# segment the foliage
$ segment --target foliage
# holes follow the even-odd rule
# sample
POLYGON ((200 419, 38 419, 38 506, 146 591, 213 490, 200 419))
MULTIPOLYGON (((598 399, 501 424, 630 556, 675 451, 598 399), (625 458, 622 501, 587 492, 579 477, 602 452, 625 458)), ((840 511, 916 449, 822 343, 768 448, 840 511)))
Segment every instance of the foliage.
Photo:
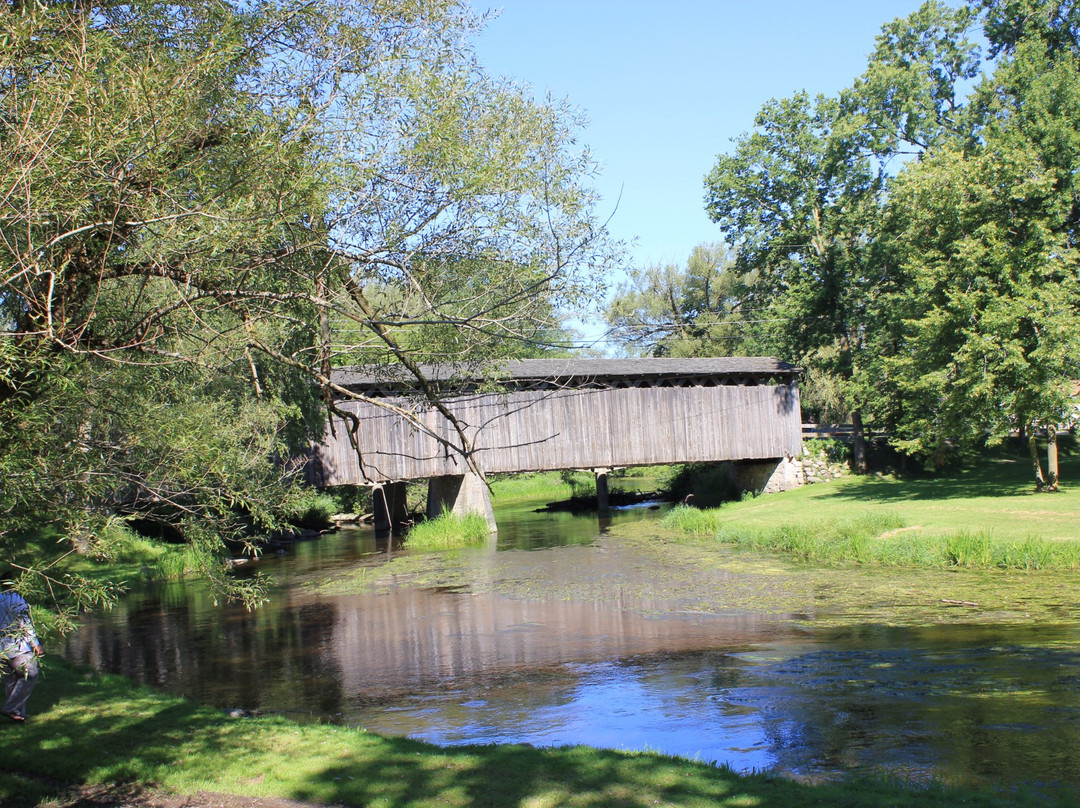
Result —
POLYGON ((833 438, 810 438, 803 441, 804 453, 811 456, 822 455, 832 462, 837 463, 845 463, 851 460, 851 447, 847 442, 833 438))
POLYGON ((439 516, 420 522, 409 530, 405 543, 408 548, 414 550, 427 550, 444 549, 481 544, 485 543, 491 534, 491 528, 483 515, 474 513, 461 515, 445 512, 439 516))
POLYGON ((341 512, 339 508, 338 499, 330 494, 306 488, 299 499, 285 517, 289 524, 299 527, 318 530, 327 528, 332 525, 331 517, 341 512))
POLYGON ((606 312, 611 341, 629 351, 676 357, 750 355, 760 352, 751 323, 745 323, 741 312, 742 302, 753 285, 753 278, 740 275, 728 250, 721 244, 696 246, 683 268, 669 264, 629 270, 627 280, 618 288, 606 312))
POLYGON ((678 466, 667 482, 665 487, 672 499, 679 501, 690 501, 697 508, 718 506, 722 503, 738 499, 741 493, 732 481, 730 464, 726 462, 718 463, 691 463, 678 466))
POLYGON ((505 474, 493 475, 490 479, 491 494, 494 502, 501 504, 518 500, 534 499, 544 497, 554 500, 572 498, 574 491, 571 481, 566 479, 567 472, 545 472, 532 474, 505 474))
MULTIPOLYGON (((102 526, 113 516, 160 524, 203 546, 208 560, 222 541, 250 541, 302 509, 296 469, 284 460, 301 452, 346 391, 332 387, 329 371, 338 363, 375 362, 416 377, 423 397, 435 401, 424 364, 452 359, 481 368, 497 358, 536 351, 559 337, 559 311, 595 293, 600 272, 617 252, 593 217, 589 153, 573 144, 579 114, 566 104, 534 100, 527 89, 484 75, 468 44, 483 22, 460 0, 208 2, 169 4, 138 2, 14 3, 0 7, 0 363, 0 560, 14 532, 47 523, 79 551, 109 555, 102 526)), ((260 591, 209 562, 206 570, 226 592, 257 603, 260 591)), ((75 588, 54 607, 73 610, 106 596, 75 588)), ((467 433, 454 421, 446 448, 468 453, 467 433)), ((54 558, 30 565, 43 575, 54 558)))
MULTIPOLYGON (((798 94, 763 105, 753 132, 738 139, 731 154, 721 155, 706 179, 706 209, 736 252, 735 267, 754 282, 732 306, 769 324, 766 341, 780 358, 808 366, 807 408, 835 416, 849 410, 856 433, 855 466, 863 467, 860 438, 864 413, 891 435, 896 447, 937 467, 956 454, 1000 441, 1016 429, 1026 435, 1048 432, 1052 464, 1055 429, 1070 420, 1080 323, 1077 319, 1077 189, 1080 14, 1070 0, 976 0, 956 8, 931 0, 909 16, 885 24, 864 73, 834 99, 798 94), (981 25, 994 61, 984 63, 976 30, 981 25)), ((1036 459, 1036 481, 1043 488, 1057 488, 1054 468, 1045 484, 1036 459)))
POLYGON ((333 513, 338 514, 360 514, 373 512, 373 494, 371 488, 365 486, 349 485, 344 485, 323 489, 323 492, 333 498, 334 504, 333 513))
POLYGON ((842 135, 842 109, 837 100, 800 94, 766 103, 755 118, 755 131, 737 140, 733 154, 720 156, 705 180, 707 213, 736 251, 736 269, 745 276, 754 276, 755 282, 741 303, 745 317, 769 324, 767 346, 782 358, 813 365, 822 376, 821 386, 837 385, 844 410, 849 411, 861 438, 860 413, 866 403, 853 383, 863 363, 870 307, 881 279, 873 253, 879 226, 882 180, 869 159, 842 135))
POLYGON ((571 494, 571 498, 592 498, 596 496, 596 479, 594 474, 587 472, 583 472, 571 470, 564 470, 559 473, 559 477, 563 484, 569 487, 571 494))
POLYGON ((897 182, 895 210, 902 246, 902 275, 892 302, 902 322, 900 351, 886 366, 907 406, 895 419, 902 444, 924 454, 940 453, 947 441, 966 446, 1001 437, 1016 427, 1028 433, 1065 422, 1075 376, 1080 327, 1075 303, 1080 278, 1073 232, 1078 193, 1073 180, 1080 142, 1075 116, 1080 100, 1076 55, 1063 53, 1052 60, 1039 43, 1025 42, 978 88, 975 113, 982 121, 977 147, 946 146, 903 173, 897 182))

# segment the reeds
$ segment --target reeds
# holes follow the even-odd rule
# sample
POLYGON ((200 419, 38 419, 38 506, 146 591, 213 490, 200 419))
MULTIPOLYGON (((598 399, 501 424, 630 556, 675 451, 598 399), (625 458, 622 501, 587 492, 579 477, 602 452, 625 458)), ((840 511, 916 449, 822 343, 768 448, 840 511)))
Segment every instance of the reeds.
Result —
POLYGON ((405 540, 406 548, 417 550, 436 550, 485 544, 491 532, 488 522, 482 515, 476 514, 458 515, 445 512, 439 516, 421 522, 410 529, 405 540))

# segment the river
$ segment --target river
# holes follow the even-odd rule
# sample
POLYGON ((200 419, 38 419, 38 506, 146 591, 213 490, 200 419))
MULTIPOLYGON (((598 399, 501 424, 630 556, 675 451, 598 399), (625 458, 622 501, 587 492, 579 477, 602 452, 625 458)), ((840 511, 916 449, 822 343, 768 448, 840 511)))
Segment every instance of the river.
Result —
MULTIPOLYGON (((217 706, 348 725, 445 744, 525 742, 537 745, 584 744, 614 749, 651 750, 731 765, 735 770, 770 769, 806 779, 872 771, 959 783, 1080 782, 1080 624, 1073 621, 883 625, 870 618, 838 627, 809 611, 778 611, 774 578, 684 566, 644 549, 658 511, 636 509, 618 512, 602 524, 590 514, 539 513, 529 504, 497 511, 501 534, 488 547, 420 556, 389 548, 365 528, 345 529, 258 564, 274 580, 271 603, 253 612, 220 605, 197 583, 177 583, 133 592, 117 609, 88 621, 67 643, 66 657, 217 706), (718 591, 737 608, 702 608, 710 594, 718 591), (639 538, 627 541, 627 525, 639 538)), ((806 578, 788 575, 781 586, 806 587, 806 578)))

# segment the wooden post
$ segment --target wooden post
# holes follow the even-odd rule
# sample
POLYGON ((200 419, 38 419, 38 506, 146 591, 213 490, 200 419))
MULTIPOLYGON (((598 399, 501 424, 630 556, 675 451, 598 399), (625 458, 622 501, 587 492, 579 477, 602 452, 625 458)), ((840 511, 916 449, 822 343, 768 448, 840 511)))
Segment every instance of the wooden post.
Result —
POLYGON ((405 522, 408 518, 407 490, 405 481, 375 485, 373 489, 373 503, 375 531, 378 536, 387 535, 393 532, 394 528, 405 522))

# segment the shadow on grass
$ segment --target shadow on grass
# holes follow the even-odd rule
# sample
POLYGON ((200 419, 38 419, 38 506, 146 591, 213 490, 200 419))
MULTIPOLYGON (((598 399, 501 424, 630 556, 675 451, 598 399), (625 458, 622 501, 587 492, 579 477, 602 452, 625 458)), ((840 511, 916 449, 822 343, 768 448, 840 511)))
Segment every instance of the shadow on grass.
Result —
POLYGON ((69 785, 117 784, 158 786, 177 793, 212 792, 278 797, 343 806, 574 806, 635 808, 646 805, 793 808, 806 805, 859 806, 943 806, 1076 805, 1077 793, 1011 793, 908 787, 884 781, 807 784, 765 775, 739 776, 724 768, 664 756, 600 751, 584 747, 538 749, 527 746, 486 746, 445 749, 405 739, 384 738, 355 730, 319 725, 301 726, 279 718, 230 719, 215 710, 154 693, 119 678, 84 674, 54 661, 34 697, 35 714, 31 723, 0 728, 5 748, 0 783, 0 804, 14 808, 42 805, 69 785))
MULTIPOLYGON (((897 502, 929 500, 968 499, 977 497, 1034 496, 1055 496, 1051 494, 1036 494, 1031 463, 1029 457, 1001 452, 988 455, 961 468, 933 474, 907 476, 899 479, 887 477, 862 479, 863 484, 857 489, 840 488, 826 495, 826 499, 864 500, 871 496, 875 501, 893 501, 897 502)), ((1060 464, 1060 475, 1063 490, 1067 490, 1071 481, 1080 482, 1080 456, 1062 457, 1060 464)))

